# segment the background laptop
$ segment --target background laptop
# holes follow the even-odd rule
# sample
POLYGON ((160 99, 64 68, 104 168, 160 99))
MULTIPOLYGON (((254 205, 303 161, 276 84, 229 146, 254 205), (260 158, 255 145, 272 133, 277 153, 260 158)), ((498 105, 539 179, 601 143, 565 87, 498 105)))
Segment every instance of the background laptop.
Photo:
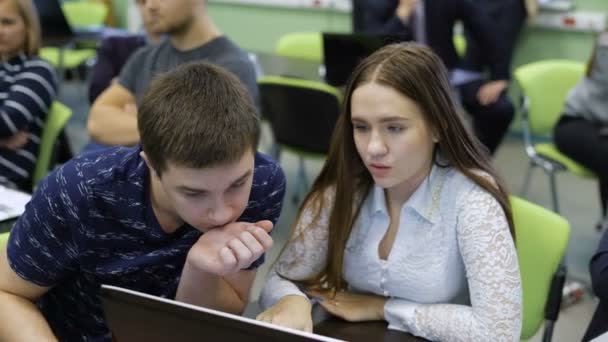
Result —
POLYGON ((139 342, 174 341, 178 342, 195 341, 286 341, 301 342, 316 341, 339 342, 340 340, 284 328, 257 321, 252 319, 194 306, 117 287, 102 285, 101 296, 107 322, 113 335, 114 341, 121 342, 139 342))
POLYGON ((357 65, 365 58, 380 48, 388 44, 404 41, 405 37, 396 35, 380 35, 368 34, 322 33, 325 79, 328 84, 338 87, 344 86, 357 65))

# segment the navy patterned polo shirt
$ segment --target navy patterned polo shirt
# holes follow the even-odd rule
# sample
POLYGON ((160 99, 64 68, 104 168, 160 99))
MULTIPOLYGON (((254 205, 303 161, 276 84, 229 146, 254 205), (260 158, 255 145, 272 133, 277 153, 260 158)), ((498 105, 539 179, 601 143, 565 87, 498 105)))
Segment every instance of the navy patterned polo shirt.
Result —
MULTIPOLYGON (((188 251, 202 233, 185 224, 172 234, 165 233, 156 220, 151 205, 148 187, 149 171, 139 153, 140 149, 123 147, 85 154, 67 163, 47 177, 39 186, 25 212, 14 226, 7 247, 10 266, 22 278, 40 286, 53 287, 36 302, 56 336, 62 341, 110 341, 111 337, 105 319, 99 296, 100 284, 109 284, 167 298, 174 298, 188 251)), ((254 222, 265 219, 277 222, 282 206, 285 189, 285 177, 279 165, 267 156, 256 153, 252 188, 248 204, 239 221, 254 222)), ((253 269, 263 263, 263 256, 253 264, 253 269)))

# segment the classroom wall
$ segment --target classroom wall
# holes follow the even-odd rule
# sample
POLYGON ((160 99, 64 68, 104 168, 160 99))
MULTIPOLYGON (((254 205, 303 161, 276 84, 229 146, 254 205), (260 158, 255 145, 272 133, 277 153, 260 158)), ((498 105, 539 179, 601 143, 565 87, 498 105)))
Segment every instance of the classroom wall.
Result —
MULTIPOLYGON (((351 28, 350 14, 334 10, 318 9, 289 8, 274 6, 260 6, 244 4, 236 4, 220 1, 209 0, 209 11, 220 29, 247 50, 267 52, 273 51, 275 43, 283 33, 298 31, 322 31, 349 32, 351 28)), ((586 61, 594 39, 594 35, 590 33, 572 32, 559 30, 527 27, 522 33, 520 41, 515 53, 514 62, 515 66, 535 60, 550 58, 566 58, 586 61)), ((575 0, 576 10, 604 11, 608 13, 608 0, 575 0)), ((118 23, 126 28, 127 14, 127 6, 130 0, 113 0, 118 23)))

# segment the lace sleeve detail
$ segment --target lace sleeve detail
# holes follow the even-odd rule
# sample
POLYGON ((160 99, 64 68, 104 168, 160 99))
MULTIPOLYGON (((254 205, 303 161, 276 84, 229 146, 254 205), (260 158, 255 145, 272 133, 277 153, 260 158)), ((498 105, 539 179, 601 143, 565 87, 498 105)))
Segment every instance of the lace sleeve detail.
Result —
POLYGON ((522 290, 517 255, 504 212, 493 196, 479 187, 476 187, 457 203, 463 203, 458 211, 457 224, 458 243, 465 266, 469 289, 471 306, 448 304, 423 305, 409 304, 411 314, 402 321, 407 330, 419 336, 435 341, 518 341, 521 333, 522 315, 522 290))
POLYGON ((323 206, 319 212, 314 204, 304 208, 296 225, 294 233, 288 242, 279 258, 270 271, 267 281, 262 292, 260 301, 262 308, 267 308, 284 296, 294 294, 303 295, 296 285, 287 279, 300 280, 308 279, 319 273, 325 265, 327 257, 329 221, 335 195, 335 189, 329 189, 324 192, 323 206))

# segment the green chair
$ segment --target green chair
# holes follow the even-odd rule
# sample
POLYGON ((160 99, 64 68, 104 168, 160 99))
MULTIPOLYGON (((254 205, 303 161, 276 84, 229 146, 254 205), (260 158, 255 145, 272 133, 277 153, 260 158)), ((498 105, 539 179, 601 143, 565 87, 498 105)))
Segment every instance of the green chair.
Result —
POLYGON ((510 200, 512 208, 516 235, 516 243, 523 290, 523 322, 521 336, 521 340, 527 340, 536 334, 544 320, 545 327, 542 341, 547 342, 551 340, 555 323, 558 318, 566 272, 563 266, 560 262, 564 255, 567 247, 570 231, 570 225, 563 217, 535 204, 529 202, 515 196, 511 196, 510 200))
POLYGON ((0 233, 0 248, 3 248, 6 244, 8 240, 9 234, 10 233, 6 232, 4 233, 0 233))
POLYGON ((278 41, 276 45, 275 53, 279 56, 291 58, 297 58, 320 63, 323 61, 323 47, 322 36, 320 32, 296 32, 283 35, 278 41))
POLYGON ((63 133, 64 128, 72 115, 72 110, 56 100, 52 105, 46 119, 41 138, 38 156, 32 176, 32 187, 35 187, 53 168, 58 155, 58 151, 60 147, 60 139, 63 133))
POLYGON ((464 56, 466 52, 467 44, 465 36, 462 34, 455 34, 453 37, 453 43, 457 53, 459 57, 463 57, 464 56))
POLYGON ((259 79, 261 113, 264 118, 269 121, 277 144, 274 155, 279 161, 281 149, 289 150, 297 154, 299 158, 298 179, 298 187, 293 199, 294 203, 299 202, 301 189, 305 194, 309 187, 304 162, 304 158, 323 158, 327 155, 333 130, 339 114, 342 95, 338 89, 323 83, 306 80, 275 76, 267 76, 259 79))
MULTIPOLYGON (((80 1, 68 1, 62 3, 62 9, 71 28, 84 28, 99 27, 103 25, 108 13, 108 8, 103 2, 92 0, 84 0, 80 1)), ((76 49, 73 41, 65 46, 61 47, 44 47, 40 49, 40 57, 48 61, 58 69, 58 75, 63 76, 65 70, 74 69, 97 55, 95 47, 76 49)))
POLYGON ((82 0, 78 1, 66 1, 62 3, 62 9, 70 26, 80 28, 100 26, 104 23, 107 17, 109 8, 107 8, 106 4, 101 1, 91 0, 82 0))
POLYGON ((545 142, 537 143, 537 139, 546 141, 551 134, 564 108, 565 99, 568 93, 584 75, 585 65, 581 62, 566 60, 545 60, 521 66, 515 70, 514 75, 522 90, 521 111, 525 149, 530 161, 527 173, 520 193, 524 195, 528 188, 532 172, 535 167, 541 167, 549 176, 552 205, 554 211, 560 213, 555 176, 558 171, 568 171, 581 177, 594 178, 594 174, 558 151, 554 144, 545 142))

